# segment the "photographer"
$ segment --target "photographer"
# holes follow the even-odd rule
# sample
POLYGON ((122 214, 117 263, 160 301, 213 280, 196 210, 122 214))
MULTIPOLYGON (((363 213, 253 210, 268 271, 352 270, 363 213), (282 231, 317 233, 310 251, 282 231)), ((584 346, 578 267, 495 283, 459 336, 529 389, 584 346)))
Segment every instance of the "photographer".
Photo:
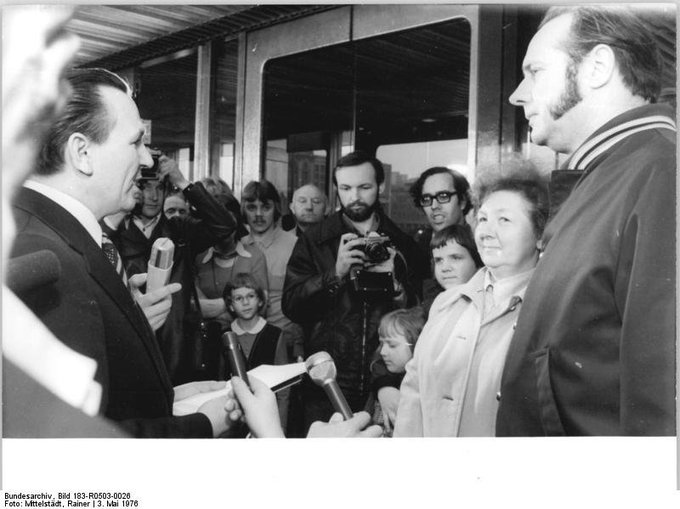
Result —
MULTIPOLYGON (((370 393, 369 368, 371 356, 377 345, 377 329, 381 317, 391 310, 416 304, 420 289, 420 282, 414 274, 428 263, 420 253, 414 241, 399 229, 381 210, 378 197, 384 186, 384 170, 381 162, 365 153, 357 151, 349 154, 339 160, 333 177, 342 209, 321 222, 311 226, 299 237, 288 264, 283 296, 282 308, 285 315, 306 329, 305 353, 309 355, 325 349, 333 357, 338 371, 337 380, 353 412, 362 410, 370 393)), ((333 411, 322 389, 310 383, 303 386, 306 426, 316 420, 328 420, 333 411)))
POLYGON ((156 332, 169 374, 175 384, 202 378, 199 374, 193 373, 193 359, 189 358, 192 351, 193 329, 189 324, 197 325, 200 319, 191 307, 193 280, 193 260, 197 254, 218 243, 227 240, 236 228, 235 219, 223 206, 208 193, 201 183, 192 184, 184 177, 175 161, 161 154, 153 169, 143 172, 137 183, 141 190, 142 200, 116 230, 108 235, 119 250, 128 277, 146 271, 153 244, 160 237, 170 238, 175 246, 170 282, 182 283, 182 290, 174 294, 171 309, 165 324, 156 332), (192 215, 167 218, 163 213, 163 204, 167 191, 172 188, 178 189, 193 208, 192 215))

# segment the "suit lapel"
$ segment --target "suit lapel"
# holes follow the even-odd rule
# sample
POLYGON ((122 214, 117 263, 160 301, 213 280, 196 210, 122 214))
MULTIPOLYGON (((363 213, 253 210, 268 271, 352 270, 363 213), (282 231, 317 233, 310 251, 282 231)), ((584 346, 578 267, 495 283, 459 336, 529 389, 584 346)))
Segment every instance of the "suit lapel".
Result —
POLYGON ((84 265, 91 277, 104 291, 116 305, 137 332, 155 365, 159 375, 163 379, 167 379, 167 372, 154 334, 140 309, 134 301, 115 269, 108 260, 102 250, 76 218, 56 203, 44 196, 30 189, 22 188, 14 205, 39 218, 61 237, 71 248, 82 256, 84 265))

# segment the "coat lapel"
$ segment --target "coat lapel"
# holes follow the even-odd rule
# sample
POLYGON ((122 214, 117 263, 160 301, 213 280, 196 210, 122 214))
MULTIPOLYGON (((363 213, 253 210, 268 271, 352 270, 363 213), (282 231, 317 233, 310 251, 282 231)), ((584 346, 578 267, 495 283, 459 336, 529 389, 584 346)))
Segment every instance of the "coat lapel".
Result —
POLYGON ((30 189, 22 188, 14 205, 37 217, 46 224, 68 244, 70 248, 82 255, 84 265, 93 280, 101 287, 120 310, 137 332, 145 346, 161 378, 167 378, 167 374, 155 336, 141 310, 135 302, 116 271, 104 254, 102 250, 76 218, 69 214, 65 209, 44 196, 30 189))

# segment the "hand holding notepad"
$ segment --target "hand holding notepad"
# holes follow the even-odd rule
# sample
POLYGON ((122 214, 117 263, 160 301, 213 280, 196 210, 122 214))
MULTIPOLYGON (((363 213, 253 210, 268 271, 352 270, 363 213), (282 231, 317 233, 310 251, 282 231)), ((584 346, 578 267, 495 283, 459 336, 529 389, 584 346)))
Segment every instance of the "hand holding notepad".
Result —
MULTIPOLYGON (((301 381, 303 375, 306 371, 304 362, 300 362, 283 365, 261 365, 248 371, 248 377, 252 376, 260 380, 268 386, 274 392, 290 386, 301 381)), ((227 394, 231 388, 231 381, 225 381, 223 387, 215 391, 199 393, 181 400, 175 401, 173 407, 173 415, 180 416, 195 413, 202 404, 210 400, 227 394)))

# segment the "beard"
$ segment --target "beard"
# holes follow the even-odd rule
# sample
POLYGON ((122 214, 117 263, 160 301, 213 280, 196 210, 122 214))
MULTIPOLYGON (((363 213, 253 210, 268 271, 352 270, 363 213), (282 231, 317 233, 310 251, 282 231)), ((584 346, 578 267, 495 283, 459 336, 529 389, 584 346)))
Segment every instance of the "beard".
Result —
POLYGON ((351 220, 358 223, 368 220, 378 208, 379 201, 377 199, 373 204, 369 205, 359 200, 351 203, 346 206, 343 203, 341 208, 344 215, 345 215, 351 220), (352 207, 356 207, 353 210, 352 207))
POLYGON ((554 120, 558 120, 579 103, 581 102, 583 98, 578 89, 577 77, 578 71, 577 63, 572 60, 568 65, 565 74, 565 88, 555 104, 550 109, 550 113, 553 119, 554 120))

